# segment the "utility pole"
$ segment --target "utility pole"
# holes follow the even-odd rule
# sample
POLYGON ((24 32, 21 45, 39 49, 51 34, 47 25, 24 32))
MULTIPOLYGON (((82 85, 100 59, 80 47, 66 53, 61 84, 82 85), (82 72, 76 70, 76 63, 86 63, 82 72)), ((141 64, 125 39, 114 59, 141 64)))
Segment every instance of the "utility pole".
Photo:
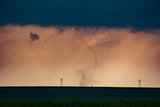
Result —
POLYGON ((63 78, 60 78, 60 86, 63 86, 63 78))
POLYGON ((138 82, 138 86, 141 87, 141 79, 139 79, 138 82))

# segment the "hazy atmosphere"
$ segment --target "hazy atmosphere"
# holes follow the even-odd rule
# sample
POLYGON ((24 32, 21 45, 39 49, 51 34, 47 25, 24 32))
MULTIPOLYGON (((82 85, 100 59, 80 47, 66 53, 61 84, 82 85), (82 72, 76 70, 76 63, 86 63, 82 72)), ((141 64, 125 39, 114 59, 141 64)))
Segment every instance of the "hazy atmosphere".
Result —
POLYGON ((0 86, 58 86, 62 85, 67 86, 94 86, 129 87, 138 87, 139 85, 138 80, 141 80, 141 86, 146 87, 160 87, 160 11, 160 0, 0 0, 0 86))
POLYGON ((4 86, 9 85, 49 85, 51 86, 60 85, 60 78, 64 78, 63 85, 90 86, 138 86, 138 79, 142 79, 142 86, 159 86, 160 82, 160 66, 159 68, 160 60, 160 29, 144 31, 138 31, 134 29, 130 28, 121 28, 89 27, 44 27, 32 25, 23 26, 15 25, 0 26, 0 81, 0 85, 4 86), (31 33, 36 34, 40 37, 37 39, 31 39, 31 33))

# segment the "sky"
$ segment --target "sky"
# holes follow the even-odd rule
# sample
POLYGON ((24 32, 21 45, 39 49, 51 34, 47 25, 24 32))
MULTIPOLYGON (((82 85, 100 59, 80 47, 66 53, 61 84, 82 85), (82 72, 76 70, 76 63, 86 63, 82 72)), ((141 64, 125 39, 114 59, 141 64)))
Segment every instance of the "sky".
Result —
POLYGON ((97 26, 118 27, 132 27, 142 29, 147 28, 159 28, 160 26, 160 11, 159 13, 160 7, 160 1, 158 0, 1 0, 0 3, 0 23, 1 25, 10 24, 35 24, 45 26, 51 25, 76 26, 97 26))
POLYGON ((64 79, 63 85, 68 86, 94 86, 127 87, 138 87, 138 80, 141 79, 143 87, 160 87, 160 31, 159 29, 148 31, 138 31, 131 28, 120 28, 86 27, 57 27, 55 26, 45 27, 33 25, 8 25, 0 27, 0 85, 3 86, 60 86, 60 78, 64 79), (39 36, 39 39, 33 39, 29 37, 31 36, 30 32, 35 33, 39 36))
POLYGON ((160 11, 160 0, 0 0, 0 86, 60 86, 60 78, 64 79, 63 84, 66 86, 97 86, 120 87, 138 87, 138 80, 141 79, 143 87, 160 87, 160 11), (32 40, 32 34, 37 35, 39 39, 32 40))

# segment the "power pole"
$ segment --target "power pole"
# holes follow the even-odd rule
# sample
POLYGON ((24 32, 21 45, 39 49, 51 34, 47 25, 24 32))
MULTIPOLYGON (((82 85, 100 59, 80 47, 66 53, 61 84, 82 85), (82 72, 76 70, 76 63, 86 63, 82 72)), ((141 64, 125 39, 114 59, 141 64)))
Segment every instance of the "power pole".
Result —
POLYGON ((63 86, 63 78, 60 78, 60 86, 63 86))
POLYGON ((138 82, 138 86, 141 87, 141 79, 139 79, 138 82))

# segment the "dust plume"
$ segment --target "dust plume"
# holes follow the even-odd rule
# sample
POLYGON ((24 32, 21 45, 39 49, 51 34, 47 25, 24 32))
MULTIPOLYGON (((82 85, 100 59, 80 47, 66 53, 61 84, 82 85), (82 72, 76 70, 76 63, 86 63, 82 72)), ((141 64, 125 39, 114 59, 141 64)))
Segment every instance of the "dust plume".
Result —
POLYGON ((51 26, 45 27, 34 25, 27 25, 23 26, 17 25, 7 25, 3 26, 0 26, 0 86, 10 86, 14 85, 23 86, 40 86, 59 86, 60 82, 59 78, 64 78, 64 86, 108 86, 138 86, 138 79, 142 79, 142 86, 155 87, 159 87, 160 85, 160 30, 158 29, 139 30, 131 28, 118 28, 96 27, 84 27, 70 26, 66 27, 58 26, 51 26))

